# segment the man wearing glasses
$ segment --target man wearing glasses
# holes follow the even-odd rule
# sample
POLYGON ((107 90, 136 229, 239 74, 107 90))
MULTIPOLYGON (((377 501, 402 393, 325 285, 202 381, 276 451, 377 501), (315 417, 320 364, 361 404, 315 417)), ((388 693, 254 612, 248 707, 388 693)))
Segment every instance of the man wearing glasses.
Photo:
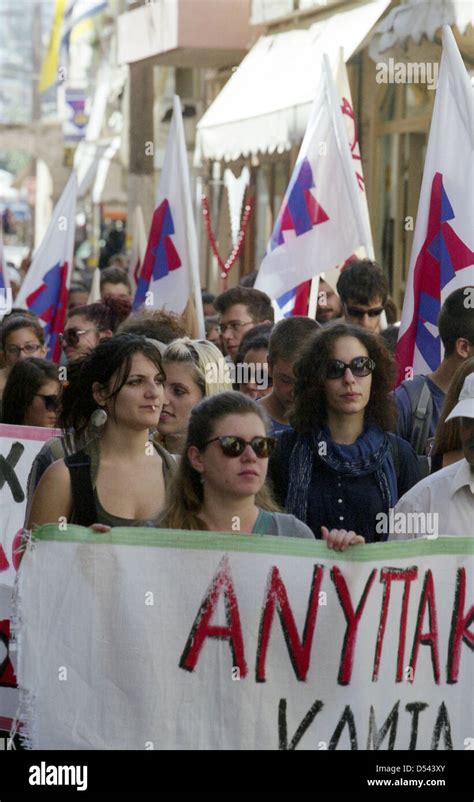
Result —
POLYGON ((215 300, 214 304, 219 316, 219 322, 218 329, 223 339, 229 356, 235 361, 239 349, 240 343, 245 334, 259 323, 274 323, 274 311, 270 299, 265 293, 255 289, 238 286, 221 293, 215 300))
POLYGON ((347 323, 360 326, 373 334, 379 334, 381 330, 380 323, 382 314, 384 310, 388 295, 388 281, 381 267, 376 263, 368 259, 360 260, 356 259, 349 263, 342 271, 337 283, 337 291, 342 301, 344 317, 347 323))

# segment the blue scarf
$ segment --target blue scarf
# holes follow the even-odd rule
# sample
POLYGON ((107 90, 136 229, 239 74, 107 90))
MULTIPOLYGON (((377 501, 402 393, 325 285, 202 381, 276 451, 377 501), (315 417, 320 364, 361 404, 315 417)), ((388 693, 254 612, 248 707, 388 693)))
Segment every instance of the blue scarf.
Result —
POLYGON ((338 444, 332 440, 329 429, 325 426, 317 433, 299 434, 291 454, 289 466, 289 482, 286 503, 286 511, 307 523, 308 498, 313 470, 314 459, 319 459, 329 468, 340 475, 358 477, 374 473, 374 479, 381 492, 386 512, 396 503, 398 495, 396 475, 392 457, 388 435, 375 425, 369 425, 353 444, 348 445, 338 444))

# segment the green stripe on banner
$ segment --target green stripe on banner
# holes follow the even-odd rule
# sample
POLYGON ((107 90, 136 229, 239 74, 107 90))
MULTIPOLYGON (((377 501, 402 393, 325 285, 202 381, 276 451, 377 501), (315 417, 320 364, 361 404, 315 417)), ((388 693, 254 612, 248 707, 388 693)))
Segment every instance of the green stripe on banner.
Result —
POLYGON ((117 527, 106 533, 96 533, 87 528, 69 524, 66 531, 60 531, 56 524, 47 524, 36 530, 33 535, 34 539, 48 541, 137 546, 153 546, 163 548, 173 548, 289 555, 361 562, 384 559, 409 558, 416 556, 452 554, 474 554, 474 537, 442 537, 434 539, 416 538, 411 540, 387 542, 352 547, 341 553, 328 549, 324 541, 269 536, 228 534, 222 533, 127 527, 117 527))

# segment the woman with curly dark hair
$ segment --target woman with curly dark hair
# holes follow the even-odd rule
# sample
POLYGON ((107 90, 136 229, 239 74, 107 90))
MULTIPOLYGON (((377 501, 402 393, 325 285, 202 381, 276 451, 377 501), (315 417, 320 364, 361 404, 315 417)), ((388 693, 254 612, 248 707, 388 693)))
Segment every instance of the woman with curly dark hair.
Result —
POLYGON ((295 402, 290 420, 293 430, 279 433, 277 449, 270 463, 270 473, 278 500, 291 513, 309 525, 317 538, 323 537, 335 550, 342 550, 352 544, 387 539, 388 531, 380 536, 377 515, 394 507, 398 498, 420 479, 416 455, 409 444, 390 432, 396 427, 396 410, 390 391, 393 384, 393 360, 380 338, 356 326, 337 324, 318 331, 308 339, 295 366, 295 402))

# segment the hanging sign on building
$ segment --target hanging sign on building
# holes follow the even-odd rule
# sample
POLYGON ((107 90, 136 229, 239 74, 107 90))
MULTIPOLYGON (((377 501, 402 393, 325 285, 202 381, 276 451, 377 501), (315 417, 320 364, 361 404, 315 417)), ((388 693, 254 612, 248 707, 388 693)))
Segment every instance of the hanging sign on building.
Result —
POLYGON ((65 117, 63 125, 64 138, 65 142, 77 142, 85 138, 88 118, 85 112, 86 98, 84 89, 65 89, 65 117))

